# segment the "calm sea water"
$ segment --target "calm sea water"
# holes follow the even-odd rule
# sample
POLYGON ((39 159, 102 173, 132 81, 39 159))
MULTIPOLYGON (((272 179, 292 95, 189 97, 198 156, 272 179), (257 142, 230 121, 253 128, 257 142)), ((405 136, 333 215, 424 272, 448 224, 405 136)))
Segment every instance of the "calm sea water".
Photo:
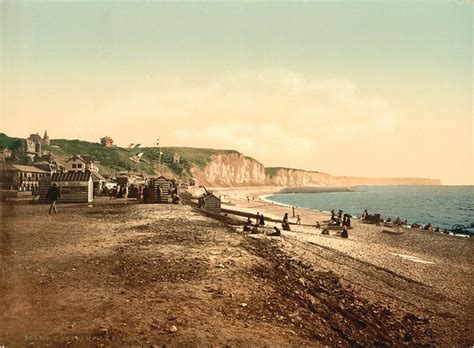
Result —
POLYGON ((354 188, 354 192, 288 194, 276 194, 266 197, 270 200, 293 206, 325 211, 336 210, 340 209, 355 216, 360 216, 363 210, 367 209, 369 214, 380 213, 384 219, 391 217, 393 221, 398 217, 411 223, 425 224, 430 223, 441 228, 451 228, 454 224, 469 225, 474 222, 474 186, 362 186, 354 188))

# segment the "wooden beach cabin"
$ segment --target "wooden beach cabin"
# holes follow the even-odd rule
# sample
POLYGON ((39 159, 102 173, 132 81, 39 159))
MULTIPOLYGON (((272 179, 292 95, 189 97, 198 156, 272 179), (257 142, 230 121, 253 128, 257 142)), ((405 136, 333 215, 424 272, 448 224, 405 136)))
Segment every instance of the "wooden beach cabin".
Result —
POLYGON ((220 214, 221 212, 221 201, 218 197, 211 193, 204 193, 199 199, 199 205, 202 209, 215 213, 220 214))
POLYGON ((89 203, 93 201, 93 181, 91 173, 88 171, 86 172, 79 172, 57 173, 53 174, 50 181, 50 187, 52 184, 56 184, 60 187, 61 195, 60 202, 89 203))
POLYGON ((171 193, 172 185, 171 180, 170 180, 163 176, 161 176, 156 179, 156 184, 160 187, 161 191, 161 195, 158 200, 159 203, 169 203, 169 201, 171 197, 171 193))
POLYGON ((173 188, 171 180, 170 180, 163 176, 160 176, 156 178, 150 178, 148 184, 148 196, 146 200, 149 203, 169 203, 170 201, 172 189, 173 188))

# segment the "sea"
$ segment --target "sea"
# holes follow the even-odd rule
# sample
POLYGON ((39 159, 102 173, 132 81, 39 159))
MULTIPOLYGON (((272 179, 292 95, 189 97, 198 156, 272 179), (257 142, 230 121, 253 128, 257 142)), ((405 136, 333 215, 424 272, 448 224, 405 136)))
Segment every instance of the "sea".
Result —
POLYGON ((437 228, 451 230, 455 224, 469 227, 469 231, 473 231, 474 223, 474 186, 354 186, 350 192, 295 193, 285 194, 274 194, 265 197, 266 199, 277 203, 298 207, 327 212, 333 210, 342 210, 346 213, 359 217, 365 208, 369 214, 380 213, 384 219, 390 218, 394 221, 398 216, 402 221, 407 220, 409 225, 415 223, 424 225, 430 223, 437 228))

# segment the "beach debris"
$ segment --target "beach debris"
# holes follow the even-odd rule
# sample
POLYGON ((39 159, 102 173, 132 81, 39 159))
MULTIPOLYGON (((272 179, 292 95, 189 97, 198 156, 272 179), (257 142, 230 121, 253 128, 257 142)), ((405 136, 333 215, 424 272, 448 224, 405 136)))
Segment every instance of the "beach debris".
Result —
POLYGON ((247 303, 240 303, 239 305, 242 307, 247 307, 247 303))
POLYGON ((178 328, 174 325, 173 325, 168 328, 168 332, 172 333, 176 333, 178 330, 178 328))
POLYGON ((99 330, 98 335, 101 336, 106 336, 108 333, 108 329, 104 327, 101 327, 99 330))

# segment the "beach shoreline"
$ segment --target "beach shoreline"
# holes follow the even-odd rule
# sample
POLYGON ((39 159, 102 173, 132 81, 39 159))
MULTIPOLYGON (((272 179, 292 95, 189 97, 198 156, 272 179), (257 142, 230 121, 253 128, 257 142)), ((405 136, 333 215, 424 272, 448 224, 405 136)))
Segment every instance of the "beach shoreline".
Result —
MULTIPOLYGON (((472 279, 474 263, 470 255, 474 250, 473 238, 459 238, 441 233, 430 232, 420 229, 401 228, 402 234, 389 233, 390 228, 363 223, 358 219, 352 219, 353 229, 349 230, 349 238, 345 240, 333 235, 329 236, 321 235, 321 230, 306 226, 291 225, 292 232, 283 231, 282 248, 301 256, 307 253, 300 250, 306 248, 308 244, 315 246, 317 250, 328 249, 347 258, 355 258, 357 261, 429 287, 441 296, 447 294, 454 301, 461 299, 465 300, 465 308, 474 308, 472 300, 464 296, 471 291, 470 284, 466 284, 465 279, 472 279), (294 247, 295 242, 300 247, 294 247)), ((278 186, 268 190, 257 188, 238 188, 221 190, 214 188, 217 194, 222 194, 235 205, 231 209, 240 209, 253 214, 259 213, 281 220, 285 213, 289 213, 290 223, 296 223, 296 215, 300 215, 303 224, 313 225, 317 222, 322 224, 330 218, 329 212, 303 208, 296 208, 293 216, 292 206, 273 202, 267 197, 279 191, 278 186)), ((351 286, 358 282, 349 269, 344 271, 338 267, 333 268, 334 264, 326 260, 328 269, 347 279, 351 286)), ((370 277, 359 284, 361 293, 366 293, 370 277)), ((415 302, 419 295, 407 294, 404 301, 415 302)), ((426 301, 422 300, 425 310, 430 311, 426 301)), ((473 333, 467 329, 466 335, 473 338, 473 333)), ((385 288, 386 296, 391 297, 390 291, 385 288)), ((270 223, 269 227, 276 226, 280 224, 270 223)), ((464 317, 468 314, 461 308, 464 317)), ((383 301, 383 297, 373 297, 383 301)), ((406 290, 399 289, 402 293, 406 290)), ((312 260, 311 256, 305 256, 312 260)), ((441 327, 442 319, 439 323, 441 327)))

